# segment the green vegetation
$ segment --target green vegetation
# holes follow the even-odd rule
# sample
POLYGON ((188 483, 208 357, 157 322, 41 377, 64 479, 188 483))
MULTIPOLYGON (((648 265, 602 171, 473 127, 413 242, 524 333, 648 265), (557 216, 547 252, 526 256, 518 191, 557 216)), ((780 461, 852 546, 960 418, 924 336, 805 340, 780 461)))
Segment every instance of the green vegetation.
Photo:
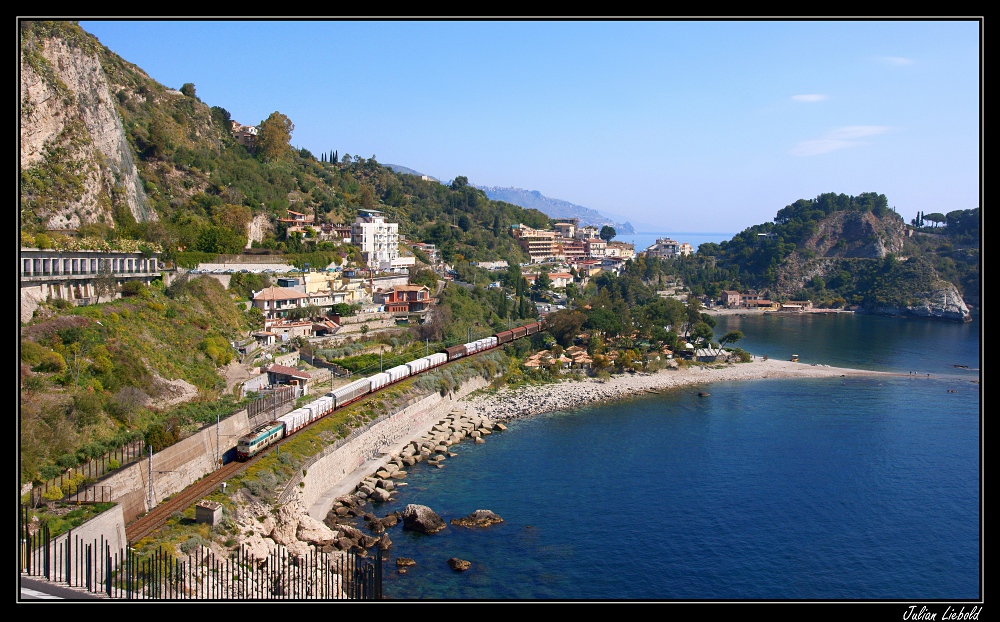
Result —
POLYGON ((216 369, 233 358, 229 340, 239 337, 247 327, 245 317, 215 279, 199 278, 172 285, 168 290, 140 288, 130 296, 101 305, 63 309, 57 315, 21 329, 20 429, 22 482, 47 475, 56 467, 67 468, 153 430, 157 438, 175 437, 198 424, 215 420, 215 408, 231 413, 238 408, 230 396, 221 396, 224 386, 216 369), (198 401, 167 409, 155 405, 165 389, 162 379, 182 379, 199 389, 198 401))

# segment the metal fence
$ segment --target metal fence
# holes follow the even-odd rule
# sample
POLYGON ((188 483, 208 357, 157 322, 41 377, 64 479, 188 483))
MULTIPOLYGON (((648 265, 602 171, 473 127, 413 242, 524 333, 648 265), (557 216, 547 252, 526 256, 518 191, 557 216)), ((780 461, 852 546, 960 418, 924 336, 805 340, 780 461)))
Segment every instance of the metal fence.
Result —
POLYGON ((93 491, 84 494, 82 489, 122 467, 142 459, 145 446, 143 439, 137 439, 125 445, 70 469, 56 477, 32 488, 30 502, 34 506, 38 506, 51 490, 58 488, 64 499, 83 502, 92 501, 101 502, 100 494, 110 494, 110 488, 107 492, 93 491))
POLYGON ((141 554, 132 549, 113 550, 103 538, 84 540, 70 532, 52 538, 45 525, 31 530, 27 509, 23 509, 19 523, 19 568, 22 575, 40 577, 113 599, 136 600, 382 600, 382 550, 376 547, 371 554, 356 550, 326 553, 312 551, 304 556, 293 556, 281 546, 265 557, 255 557, 242 548, 223 558, 201 545, 180 556, 162 548, 148 554, 141 554))
POLYGON ((263 412, 274 409, 298 398, 298 387, 289 385, 275 388, 271 394, 260 397, 250 402, 247 407, 248 418, 252 418, 263 412))

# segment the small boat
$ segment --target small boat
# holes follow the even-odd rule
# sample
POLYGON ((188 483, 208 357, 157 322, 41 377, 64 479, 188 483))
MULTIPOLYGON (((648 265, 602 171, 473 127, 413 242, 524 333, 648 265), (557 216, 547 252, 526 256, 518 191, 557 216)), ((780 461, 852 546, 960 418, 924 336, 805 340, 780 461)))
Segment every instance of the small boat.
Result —
POLYGON ((698 395, 700 397, 706 397, 710 396, 710 393, 704 392, 699 392, 698 395))
POLYGON ((799 357, 797 354, 793 354, 790 359, 791 362, 799 362, 799 357))
POLYGON ((968 366, 966 365, 962 365, 954 364, 952 365, 956 368, 963 369, 968 369, 968 366))

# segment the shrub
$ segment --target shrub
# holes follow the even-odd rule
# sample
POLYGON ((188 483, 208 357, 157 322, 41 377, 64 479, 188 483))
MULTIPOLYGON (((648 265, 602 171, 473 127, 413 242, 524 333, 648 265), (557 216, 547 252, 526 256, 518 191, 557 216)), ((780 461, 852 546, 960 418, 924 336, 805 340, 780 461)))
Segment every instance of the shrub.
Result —
POLYGON ((39 364, 43 359, 48 350, 47 348, 33 341, 22 339, 20 343, 21 348, 20 355, 21 361, 32 366, 39 364))
POLYGON ((117 460, 113 458, 108 461, 108 469, 111 470, 115 470, 119 468, 121 466, 118 460, 117 460))
POLYGON ((63 492, 60 487, 54 486, 49 488, 43 493, 42 497, 47 500, 52 501, 60 500, 63 496, 63 492))
POLYGON ((42 359, 33 369, 33 371, 62 373, 66 368, 66 364, 63 356, 56 352, 48 351, 43 355, 42 359))
POLYGON ((196 550, 209 544, 201 535, 195 535, 190 538, 181 544, 180 548, 183 553, 190 555, 196 550))

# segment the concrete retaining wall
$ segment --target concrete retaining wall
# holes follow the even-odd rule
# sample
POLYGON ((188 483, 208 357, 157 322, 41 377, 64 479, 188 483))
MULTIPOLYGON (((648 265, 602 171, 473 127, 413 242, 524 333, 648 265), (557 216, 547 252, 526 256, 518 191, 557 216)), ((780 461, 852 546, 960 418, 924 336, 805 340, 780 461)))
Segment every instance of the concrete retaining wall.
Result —
POLYGON ((476 390, 487 386, 488 382, 479 376, 466 381, 457 392, 444 397, 437 393, 428 396, 381 421, 362 434, 338 448, 331 448, 329 455, 323 455, 306 469, 307 473, 288 484, 297 492, 296 496, 305 508, 310 508, 319 501, 330 488, 338 484, 366 462, 383 454, 392 446, 418 435, 445 417, 456 404, 456 400, 476 390), (298 486, 298 482, 304 482, 305 486, 298 486))
MULTIPOLYGON (((76 583, 85 581, 86 565, 80 562, 87 557, 81 553, 87 545, 92 547, 92 559, 102 559, 108 549, 113 556, 119 556, 127 546, 125 535, 125 522, 121 505, 116 505, 76 528, 52 539, 49 543, 53 575, 63 581, 76 583), (66 541, 69 541, 69 564, 66 563, 67 549, 66 541)), ((101 581, 100 566, 91 567, 91 579, 101 581)))
MULTIPOLYGON (((153 506, 157 505, 165 498, 177 493, 215 469, 217 452, 216 435, 216 426, 212 425, 152 456, 153 506)), ((113 500, 121 505, 126 521, 131 521, 151 508, 148 501, 150 465, 148 460, 142 460, 127 466, 100 483, 112 487, 113 500)), ((220 422, 218 433, 221 455, 235 446, 240 436, 249 431, 250 425, 246 411, 241 411, 220 422)))

